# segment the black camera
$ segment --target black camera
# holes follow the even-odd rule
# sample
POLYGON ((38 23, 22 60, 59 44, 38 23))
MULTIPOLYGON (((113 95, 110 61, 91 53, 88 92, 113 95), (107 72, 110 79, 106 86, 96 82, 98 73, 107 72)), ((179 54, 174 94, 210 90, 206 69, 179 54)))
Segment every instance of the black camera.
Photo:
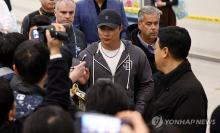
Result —
POLYGON ((51 35, 51 37, 55 38, 61 41, 64 41, 68 39, 68 34, 65 32, 56 31, 55 26, 51 25, 46 25, 48 26, 38 26, 37 29, 32 30, 31 35, 31 39, 37 39, 41 42, 47 44, 46 34, 46 30, 48 29, 51 35))

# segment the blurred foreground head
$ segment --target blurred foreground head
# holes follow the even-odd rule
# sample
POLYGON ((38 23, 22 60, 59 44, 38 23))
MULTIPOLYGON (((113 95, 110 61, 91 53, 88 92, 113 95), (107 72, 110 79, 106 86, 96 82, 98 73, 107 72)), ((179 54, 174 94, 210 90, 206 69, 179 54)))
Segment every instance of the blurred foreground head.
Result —
POLYGON ((101 113, 113 115, 120 111, 129 109, 128 97, 124 88, 117 84, 111 83, 113 82, 109 79, 99 79, 94 85, 93 87, 89 89, 86 95, 86 111, 95 111, 101 113))
POLYGON ((74 129, 72 117, 68 114, 70 113, 64 111, 61 107, 57 106, 47 106, 45 107, 39 108, 39 109, 28 117, 25 121, 23 128, 23 133, 74 133, 74 129))
POLYGON ((42 79, 46 73, 47 69, 47 65, 49 60, 49 56, 50 54, 48 48, 43 44, 36 40, 27 40, 19 45, 15 52, 14 57, 14 69, 24 82, 28 83, 29 84, 35 84, 42 80, 42 79))

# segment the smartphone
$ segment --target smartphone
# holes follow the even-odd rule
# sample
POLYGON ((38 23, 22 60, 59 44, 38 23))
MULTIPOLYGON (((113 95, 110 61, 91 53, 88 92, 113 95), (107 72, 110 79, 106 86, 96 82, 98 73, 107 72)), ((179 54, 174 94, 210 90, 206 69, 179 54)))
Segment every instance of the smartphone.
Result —
POLYGON ((77 133, 120 133, 121 126, 123 123, 119 118, 112 116, 102 114, 94 113, 77 113, 77 120, 76 129, 77 133))
POLYGON ((40 36, 38 30, 37 29, 33 29, 31 32, 31 39, 39 39, 40 36))
POLYGON ((84 54, 81 60, 82 61, 84 61, 86 59, 87 55, 88 54, 84 54))

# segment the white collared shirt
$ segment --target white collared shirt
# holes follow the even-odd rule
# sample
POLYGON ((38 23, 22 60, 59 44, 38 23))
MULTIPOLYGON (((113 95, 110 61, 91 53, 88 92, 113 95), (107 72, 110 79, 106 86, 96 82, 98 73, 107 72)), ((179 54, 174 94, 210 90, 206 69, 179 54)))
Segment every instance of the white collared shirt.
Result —
POLYGON ((150 53, 154 54, 154 50, 153 50, 148 47, 152 47, 153 49, 152 45, 149 44, 144 41, 141 37, 139 33, 138 32, 137 36, 139 39, 142 45, 146 48, 147 48, 150 53))

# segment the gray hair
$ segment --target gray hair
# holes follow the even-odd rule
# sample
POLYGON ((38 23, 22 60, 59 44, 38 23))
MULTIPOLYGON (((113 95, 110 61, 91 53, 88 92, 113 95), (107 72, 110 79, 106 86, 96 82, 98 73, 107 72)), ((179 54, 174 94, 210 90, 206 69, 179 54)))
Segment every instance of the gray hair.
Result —
POLYGON ((57 0, 56 4, 55 5, 55 11, 57 11, 61 2, 66 2, 64 3, 73 2, 71 3, 75 4, 75 1, 73 0, 57 0))
POLYGON ((156 13, 158 16, 159 18, 162 13, 158 8, 151 6, 145 6, 141 8, 138 13, 138 22, 143 20, 144 16, 143 18, 143 14, 151 15, 152 14, 156 13))

